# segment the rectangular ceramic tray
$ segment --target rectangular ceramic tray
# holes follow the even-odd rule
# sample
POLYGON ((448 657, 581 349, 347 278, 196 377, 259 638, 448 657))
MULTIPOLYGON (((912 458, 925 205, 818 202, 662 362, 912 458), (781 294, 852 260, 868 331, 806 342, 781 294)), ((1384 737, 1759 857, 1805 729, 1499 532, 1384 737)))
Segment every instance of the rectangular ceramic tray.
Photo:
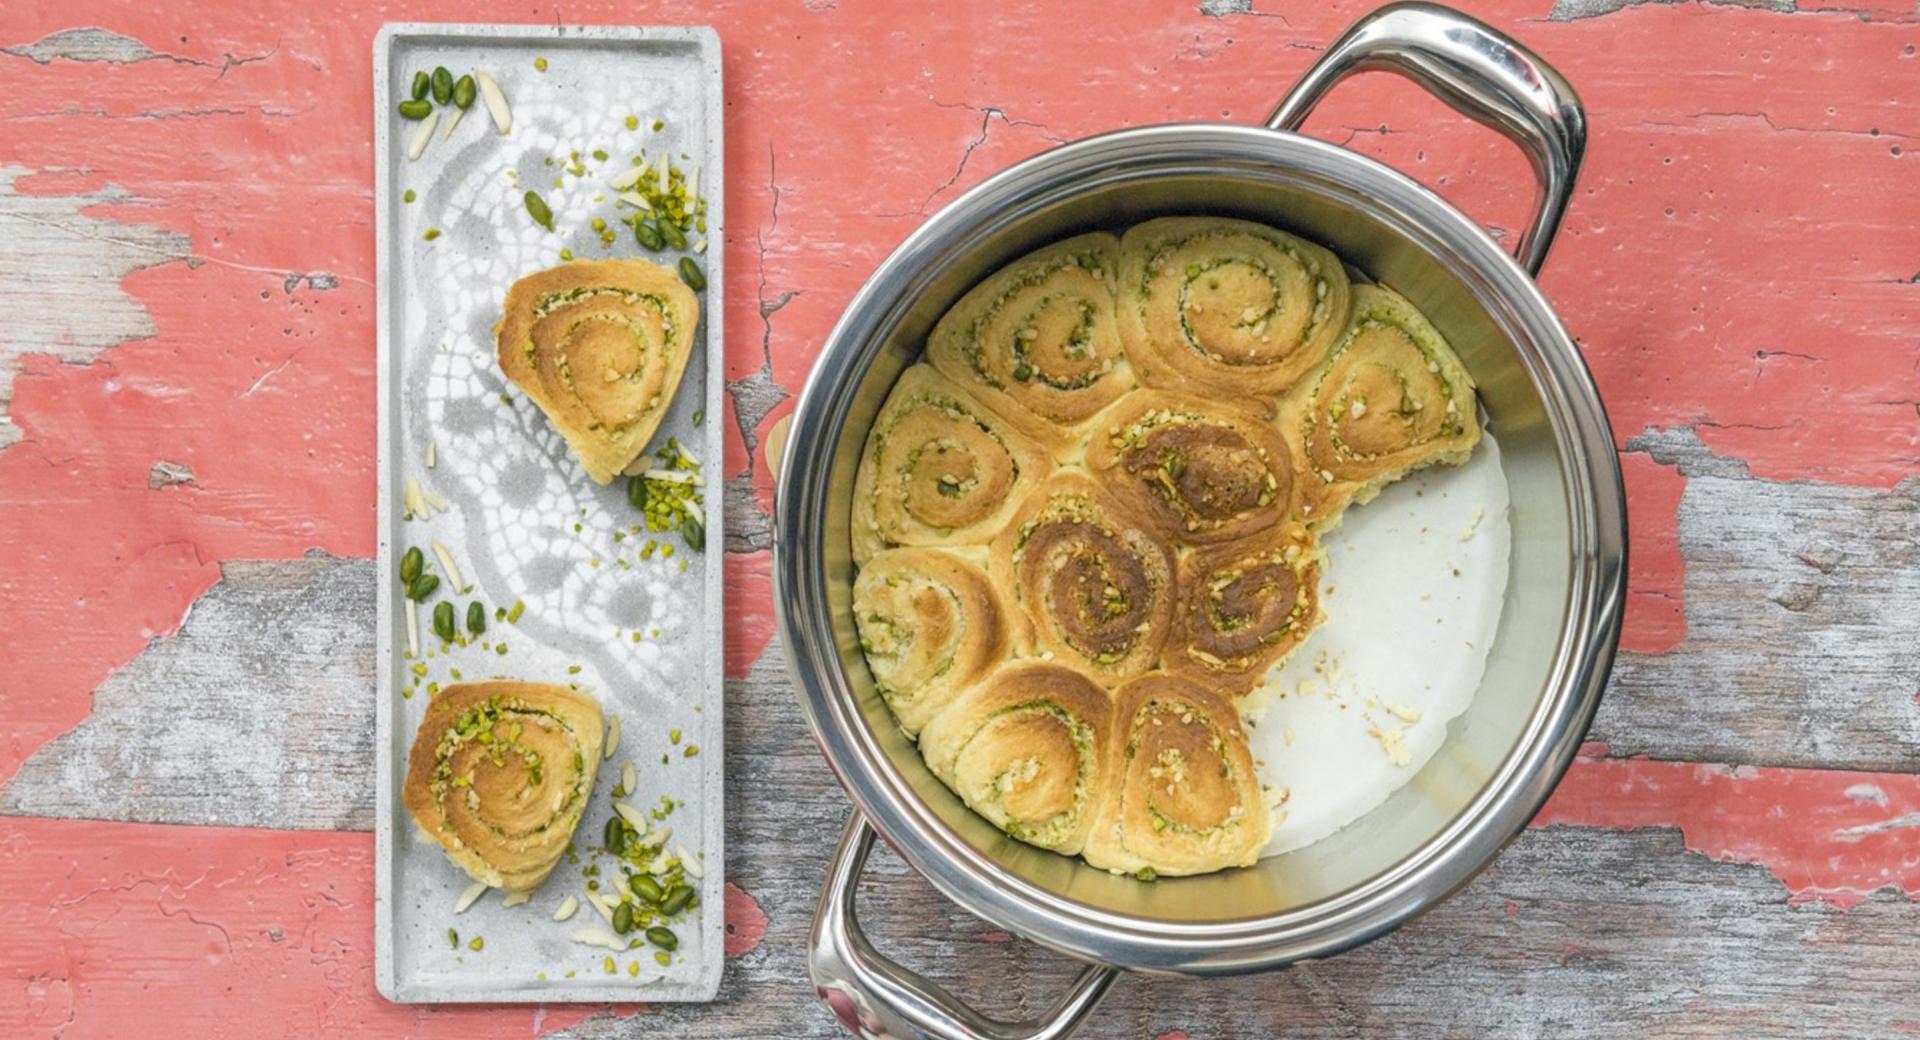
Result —
POLYGON ((379 335, 379 680, 377 720, 376 969, 378 989, 393 1001, 705 1001, 715 996, 723 966, 722 334, 723 142, 719 40, 709 28, 387 24, 374 41, 379 335), (707 274, 696 349, 654 447, 673 437, 699 462, 705 486, 706 551, 690 552, 678 533, 634 532, 644 521, 626 500, 623 484, 593 485, 538 408, 499 373, 491 332, 511 282, 564 259, 645 255, 624 223, 607 180, 663 149, 697 177, 708 203, 705 251, 693 256, 707 274), (574 843, 580 862, 563 862, 527 904, 506 908, 495 890, 458 915, 454 905, 470 880, 415 828, 400 799, 409 749, 429 699, 428 683, 451 683, 456 668, 467 681, 495 676, 580 685, 622 726, 618 751, 604 761, 574 843), (584 900, 584 867, 613 860, 595 854, 624 762, 639 773, 627 803, 646 811, 672 798, 672 841, 700 864, 699 907, 677 930, 678 950, 663 968, 651 946, 614 955, 570 940, 573 930, 607 925, 584 900), (395 116, 416 72, 444 65, 456 75, 483 69, 497 80, 513 111, 511 134, 501 134, 479 100, 446 139, 444 120, 418 161, 406 157, 414 125, 395 116), (483 603, 486 635, 449 648, 431 631, 431 602, 483 603), (409 546, 419 546, 443 585, 427 606, 414 608, 398 586, 397 561, 409 546), (449 508, 409 520, 403 489, 410 478, 449 508), (430 545, 439 540, 472 590, 454 595, 430 545), (534 224, 522 197, 537 189, 551 207, 555 232, 534 224), (421 658, 408 659, 407 609, 419 609, 421 658), (571 921, 550 920, 567 895, 582 901, 571 921), (609 246, 590 225, 596 216, 619 233, 609 246), (495 616, 517 602, 525 605, 517 622, 495 616))

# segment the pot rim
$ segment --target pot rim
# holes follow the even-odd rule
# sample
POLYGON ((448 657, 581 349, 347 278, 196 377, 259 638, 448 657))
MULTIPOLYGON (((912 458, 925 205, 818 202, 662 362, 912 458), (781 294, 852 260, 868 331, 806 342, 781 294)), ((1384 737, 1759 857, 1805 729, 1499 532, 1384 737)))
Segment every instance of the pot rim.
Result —
POLYGON ((1539 809, 1573 759, 1596 710, 1617 647, 1625 572, 1625 500, 1613 438, 1590 372, 1555 313, 1529 275, 1478 225, 1426 187, 1375 159, 1283 130, 1215 123, 1179 123, 1114 131, 1059 146, 996 173, 927 219, 876 268, 827 338, 797 403, 776 497, 774 569, 776 619, 792 675, 817 742, 858 809, 901 856, 948 898, 998 926, 1080 959, 1136 970, 1213 974, 1255 971, 1339 952, 1384 933, 1430 907, 1478 873, 1539 809), (913 791, 864 722, 835 648, 822 545, 829 490, 826 454, 844 433, 851 389, 865 374, 905 309, 928 281, 990 234, 1025 219, 1046 203, 1140 175, 1201 174, 1234 167, 1286 173, 1308 189, 1371 203, 1367 210, 1454 271, 1514 340, 1552 428, 1567 498, 1571 568, 1565 615, 1542 696, 1513 748, 1477 795, 1439 832, 1389 869, 1335 896, 1278 915, 1177 924, 1105 911, 1050 893, 1006 870, 955 833, 913 791))

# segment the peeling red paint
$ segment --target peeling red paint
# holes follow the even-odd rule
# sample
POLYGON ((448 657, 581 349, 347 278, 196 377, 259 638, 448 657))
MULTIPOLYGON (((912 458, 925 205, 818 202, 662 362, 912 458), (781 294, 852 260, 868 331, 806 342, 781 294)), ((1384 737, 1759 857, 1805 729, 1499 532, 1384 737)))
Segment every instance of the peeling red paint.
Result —
MULTIPOLYGON (((0 916, 9 922, 8 935, 36 939, 0 943, 0 1032, 12 1036, 58 1034, 63 1040, 116 1039, 163 1021, 169 1035, 256 1037, 291 1035, 405 1036, 419 1040, 521 1040, 609 1013, 609 1006, 406 1006, 387 1003, 373 984, 372 836, 365 835, 0 818, 0 916), (218 998, 244 992, 245 1000, 218 998)), ((612 1012, 630 1016, 637 1008, 619 1005, 612 1012)))
POLYGON ((725 884, 725 954, 730 957, 742 956, 756 948, 763 939, 768 928, 768 918, 752 895, 732 882, 725 884))
POLYGON ((1678 542, 1678 513, 1686 482, 1674 467, 1661 465, 1644 454, 1623 454, 1620 460, 1628 498, 1629 518, 1629 589, 1620 644, 1624 650, 1660 654, 1678 645, 1687 635, 1684 602, 1685 562, 1678 542))
POLYGON ((771 598, 771 552, 730 553, 725 560, 725 593, 729 605, 726 635, 726 675, 731 678, 742 678, 759 661, 774 636, 774 621, 771 598))
POLYGON ((1785 886, 1791 903, 1821 901, 1846 909, 1884 887, 1920 899, 1920 775, 1808 769, 1739 767, 1648 760, 1582 757, 1576 760, 1533 826, 1563 825, 1627 829, 1670 827, 1681 831, 1686 848, 1718 861, 1761 865, 1785 886))
POLYGON ((1192 1040, 1185 1031, 1177 1029, 1157 1035, 1154 1040, 1192 1040))
POLYGON ((1012 934, 1004 931, 989 931, 980 934, 978 938, 983 942, 991 944, 1005 944, 1013 939, 1012 934))

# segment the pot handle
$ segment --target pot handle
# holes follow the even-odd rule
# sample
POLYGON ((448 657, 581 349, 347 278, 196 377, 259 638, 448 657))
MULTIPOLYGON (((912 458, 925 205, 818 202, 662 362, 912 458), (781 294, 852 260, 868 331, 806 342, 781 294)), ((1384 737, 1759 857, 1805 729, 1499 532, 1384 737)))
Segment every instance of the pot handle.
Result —
POLYGON ((1065 995, 1040 1018, 1021 1022, 1000 1022, 980 1015, 938 985, 882 956, 870 945, 858 923, 854 907, 857 887, 875 838, 874 828, 855 810, 844 829, 812 926, 808 967, 817 991, 843 1026, 863 1040, 919 1040, 1057 1040, 1072 1033, 1103 996, 1118 974, 1114 969, 1090 964, 1079 976, 1065 995))
POLYGON ((1503 33, 1465 14, 1426 1, 1389 4, 1360 19, 1335 42, 1267 118, 1268 128, 1295 132, 1332 86, 1354 72, 1385 69, 1407 77, 1456 110, 1510 138, 1527 154, 1540 185, 1534 218, 1513 249, 1518 261, 1533 275, 1539 271, 1564 214, 1584 152, 1587 124, 1576 92, 1556 70, 1503 33))

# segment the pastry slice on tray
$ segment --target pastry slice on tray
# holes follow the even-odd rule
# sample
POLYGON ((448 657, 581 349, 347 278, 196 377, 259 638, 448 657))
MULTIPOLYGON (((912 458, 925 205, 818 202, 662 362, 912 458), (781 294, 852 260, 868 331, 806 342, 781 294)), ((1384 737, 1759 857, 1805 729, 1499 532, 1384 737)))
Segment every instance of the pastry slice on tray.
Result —
POLYGON ((477 881, 512 892, 530 892, 544 881, 565 853, 590 797, 602 751, 603 731, 601 708, 591 697, 567 687, 507 679, 449 685, 433 697, 411 750, 402 800, 420 828, 442 845, 450 859, 477 881))
POLYGON ((639 461, 670 406, 690 357, 699 317, 698 298, 673 272, 643 259, 572 261, 518 280, 507 292, 503 317, 495 327, 498 361, 504 374, 530 396, 565 440, 591 479, 605 485, 639 461))

